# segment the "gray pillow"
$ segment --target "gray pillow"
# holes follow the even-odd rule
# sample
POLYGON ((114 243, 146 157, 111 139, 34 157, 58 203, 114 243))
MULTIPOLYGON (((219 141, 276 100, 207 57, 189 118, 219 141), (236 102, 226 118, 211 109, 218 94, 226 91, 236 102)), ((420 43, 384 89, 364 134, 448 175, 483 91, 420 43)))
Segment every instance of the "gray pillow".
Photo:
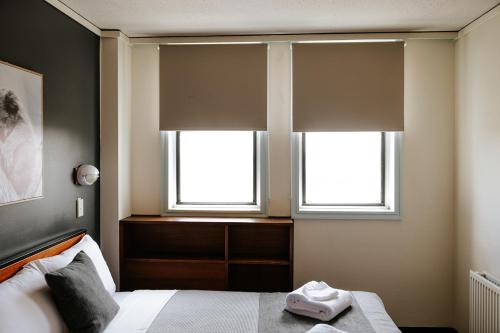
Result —
POLYGON ((45 274, 45 278, 50 288, 58 310, 71 332, 80 333, 98 333, 103 332, 106 327, 118 312, 119 307, 105 288, 98 274, 94 265, 88 255, 82 251, 77 254, 72 262, 67 266, 52 273, 45 274))

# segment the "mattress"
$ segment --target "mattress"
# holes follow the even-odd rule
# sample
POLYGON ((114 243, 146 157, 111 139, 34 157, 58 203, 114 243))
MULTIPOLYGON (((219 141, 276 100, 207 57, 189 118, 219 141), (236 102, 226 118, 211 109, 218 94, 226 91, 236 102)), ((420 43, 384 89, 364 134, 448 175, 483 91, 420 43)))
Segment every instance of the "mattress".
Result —
MULTIPOLYGON (((120 306, 120 311, 107 328, 104 333, 121 333, 125 332, 148 333, 161 327, 161 312, 169 309, 169 302, 176 293, 176 290, 139 290, 132 292, 118 292, 113 296, 120 306)), ((353 294, 357 305, 371 325, 375 333, 398 333, 400 331, 387 313, 381 300, 375 293, 354 291, 353 294)), ((170 322, 166 322, 165 327, 165 332, 176 332, 170 322)), ((177 327, 182 327, 182 319, 177 318, 176 323, 177 327)), ((206 319, 199 319, 203 325, 209 325, 206 319)), ((242 318, 249 318, 247 313, 243 313, 242 318)), ((170 307, 173 307, 175 302, 171 301, 170 307)), ((186 318, 196 314, 186 314, 186 318)), ((219 332, 228 332, 221 329, 219 332)), ((201 298, 204 292, 200 292, 201 298)), ((254 293, 246 293, 250 295, 254 293)), ((255 333, 259 330, 255 329, 255 333)))

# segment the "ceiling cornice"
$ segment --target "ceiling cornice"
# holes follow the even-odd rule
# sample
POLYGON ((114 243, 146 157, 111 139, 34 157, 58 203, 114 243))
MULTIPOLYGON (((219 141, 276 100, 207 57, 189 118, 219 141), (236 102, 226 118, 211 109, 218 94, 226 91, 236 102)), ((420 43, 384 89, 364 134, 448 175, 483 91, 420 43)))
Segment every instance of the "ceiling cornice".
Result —
POLYGON ((463 37, 477 28, 484 23, 488 21, 500 13, 500 5, 497 5, 497 6, 493 8, 467 25, 458 32, 458 36, 457 38, 459 39, 463 37))
POLYGON ((242 35, 220 36, 213 36, 167 37, 130 37, 129 39, 131 44, 158 44, 181 43, 205 43, 258 42, 311 41, 324 41, 347 40, 377 40, 400 39, 404 40, 427 39, 439 39, 452 40, 457 38, 457 32, 415 32, 407 33, 402 32, 400 33, 356 33, 334 34, 288 34, 278 35, 242 35))

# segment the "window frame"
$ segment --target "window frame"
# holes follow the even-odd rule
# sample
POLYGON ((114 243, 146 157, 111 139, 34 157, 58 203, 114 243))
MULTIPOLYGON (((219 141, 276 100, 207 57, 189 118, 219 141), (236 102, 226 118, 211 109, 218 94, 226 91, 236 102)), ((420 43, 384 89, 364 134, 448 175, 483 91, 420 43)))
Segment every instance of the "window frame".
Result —
POLYGON ((263 216, 266 211, 267 185, 267 136, 266 132, 258 131, 253 131, 253 140, 254 144, 253 159, 254 170, 253 175, 253 202, 230 203, 214 202, 184 202, 180 201, 180 172, 179 168, 180 164, 180 131, 161 131, 162 177, 162 191, 161 206, 162 216, 181 215, 191 215, 195 216, 204 215, 223 215, 227 213, 232 216, 236 215, 240 216, 263 216))
POLYGON ((305 203, 305 146, 304 141, 305 135, 304 131, 299 133, 293 133, 292 144, 292 172, 293 176, 292 183, 292 217, 303 219, 386 219, 400 219, 400 167, 401 141, 402 133, 398 132, 382 132, 382 173, 382 190, 383 194, 381 204, 317 204, 305 203))

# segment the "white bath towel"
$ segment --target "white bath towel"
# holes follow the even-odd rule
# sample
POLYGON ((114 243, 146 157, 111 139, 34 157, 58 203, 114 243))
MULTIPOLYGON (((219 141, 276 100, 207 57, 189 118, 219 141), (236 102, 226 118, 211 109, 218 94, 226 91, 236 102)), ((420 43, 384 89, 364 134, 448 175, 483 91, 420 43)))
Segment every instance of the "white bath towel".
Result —
POLYGON ((334 298, 338 296, 338 291, 330 286, 326 283, 322 281, 318 282, 312 281, 303 286, 302 289, 305 296, 309 299, 315 301, 326 301, 334 298))
POLYGON ((348 333, 346 332, 338 329, 332 326, 325 324, 318 324, 306 332, 304 333, 348 333))
POLYGON ((351 293, 348 291, 337 289, 339 295, 327 301, 316 301, 312 300, 305 295, 303 291, 303 287, 301 287, 296 290, 288 294, 286 298, 286 310, 293 313, 321 320, 322 321, 329 321, 335 317, 350 306, 351 306, 353 299, 351 293))

